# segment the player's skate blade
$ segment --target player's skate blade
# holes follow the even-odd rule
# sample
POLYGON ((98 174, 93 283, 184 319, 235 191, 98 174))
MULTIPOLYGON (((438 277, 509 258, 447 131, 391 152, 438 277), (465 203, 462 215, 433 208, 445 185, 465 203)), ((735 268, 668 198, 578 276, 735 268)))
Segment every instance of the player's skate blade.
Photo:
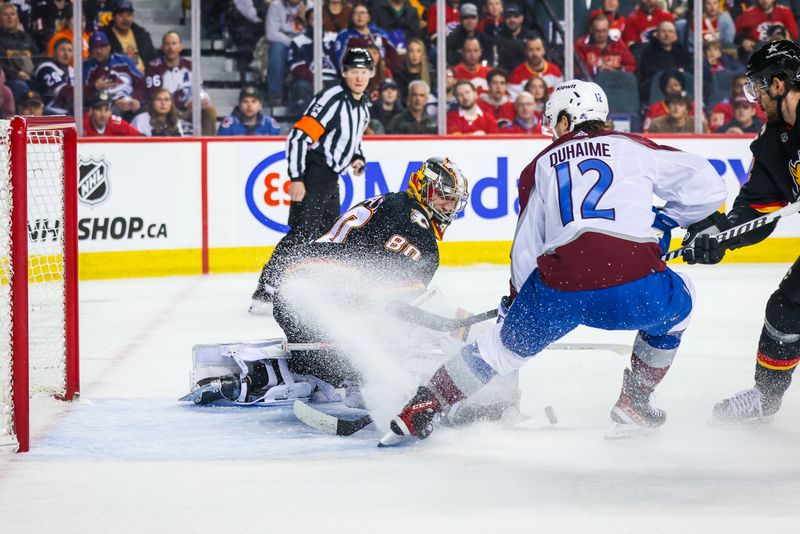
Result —
POLYGON ((252 301, 247 311, 252 315, 261 316, 273 316, 273 304, 271 300, 252 299, 252 301))
POLYGON ((403 433, 394 419, 390 424, 390 430, 378 441, 378 447, 392 447, 418 441, 418 439, 403 433))
POLYGON ((208 384, 201 387, 178 399, 179 402, 189 402, 200 405, 205 405, 219 399, 223 398, 218 384, 208 384))

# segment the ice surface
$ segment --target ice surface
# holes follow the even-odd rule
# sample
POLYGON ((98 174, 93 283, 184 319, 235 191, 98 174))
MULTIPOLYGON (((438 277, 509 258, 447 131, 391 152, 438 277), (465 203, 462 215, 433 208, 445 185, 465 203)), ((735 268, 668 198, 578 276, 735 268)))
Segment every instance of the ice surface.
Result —
MULTIPOLYGON (((656 434, 639 440, 608 442, 602 438, 627 360, 609 352, 546 352, 522 369, 523 409, 532 419, 514 428, 485 424, 462 430, 438 429, 427 442, 400 449, 376 449, 380 429, 368 429, 347 439, 318 434, 293 420, 290 408, 204 408, 177 405, 175 399, 187 392, 192 344, 271 338, 280 334, 273 320, 246 314, 256 274, 92 282, 81 283, 82 400, 67 407, 52 401, 36 400, 32 453, 0 455, 0 532, 57 533, 343 532, 732 533, 791 533, 800 531, 798 454, 800 450, 800 389, 792 388, 772 425, 725 427, 707 425, 711 407, 719 399, 751 386, 755 351, 766 301, 785 272, 787 265, 681 268, 695 279, 699 302, 675 364, 657 393, 657 404, 669 413, 667 424, 656 434), (560 423, 550 426, 542 408, 553 405, 560 423)), ((507 286, 507 269, 500 267, 442 268, 434 282, 457 303, 477 313, 493 307, 507 286)), ((630 343, 634 335, 581 329, 566 337, 566 341, 630 343)))

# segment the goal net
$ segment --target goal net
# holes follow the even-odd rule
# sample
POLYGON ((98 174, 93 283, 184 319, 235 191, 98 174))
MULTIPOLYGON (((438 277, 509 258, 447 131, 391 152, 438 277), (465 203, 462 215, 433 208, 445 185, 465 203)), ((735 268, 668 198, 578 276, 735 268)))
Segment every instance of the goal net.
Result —
POLYGON ((24 452, 29 448, 30 418, 30 396, 45 395, 70 400, 78 394, 77 322, 76 152, 74 120, 64 117, 17 117, 10 121, 0 121, 0 446, 24 452))

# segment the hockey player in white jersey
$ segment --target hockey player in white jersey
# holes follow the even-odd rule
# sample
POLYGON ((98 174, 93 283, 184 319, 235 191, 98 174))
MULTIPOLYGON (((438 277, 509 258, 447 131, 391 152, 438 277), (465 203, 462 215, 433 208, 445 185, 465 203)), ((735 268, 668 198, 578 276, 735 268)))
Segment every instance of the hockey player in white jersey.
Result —
POLYGON ((651 404, 650 396, 671 365, 692 310, 693 290, 688 278, 669 269, 661 259, 662 250, 654 226, 684 228, 716 211, 727 196, 723 180, 705 158, 656 144, 640 136, 607 130, 608 105, 604 92, 597 84, 575 80, 559 84, 546 106, 544 125, 555 139, 520 175, 520 216, 512 249, 512 284, 516 296, 500 322, 441 366, 392 421, 380 445, 390 445, 409 437, 421 439, 432 433, 434 420, 453 405, 473 395, 496 376, 514 372, 550 344, 580 325, 610 330, 637 330, 630 368, 625 370, 619 399, 611 410, 612 428, 608 437, 617 437, 662 426, 667 414, 651 404), (655 218, 652 205, 654 194, 666 202, 655 218))

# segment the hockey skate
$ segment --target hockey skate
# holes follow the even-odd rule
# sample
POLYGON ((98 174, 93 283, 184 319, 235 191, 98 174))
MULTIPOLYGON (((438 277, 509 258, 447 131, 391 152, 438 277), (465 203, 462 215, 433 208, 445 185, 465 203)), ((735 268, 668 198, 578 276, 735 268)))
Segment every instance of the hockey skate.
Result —
POLYGON ((235 402, 239 397, 241 390, 241 382, 239 378, 232 375, 225 375, 225 376, 205 378, 197 382, 196 387, 192 392, 179 399, 182 402, 191 402, 198 405, 206 405, 217 401, 224 400, 235 402))
POLYGON ((441 406, 432 391, 424 386, 420 386, 415 396, 408 402, 399 415, 391 419, 390 430, 380 440, 378 446, 383 447, 393 446, 413 438, 420 440, 426 438, 431 434, 436 417, 441 410, 441 406))
POLYGON ((771 421, 773 415, 780 409, 781 399, 769 397, 763 394, 759 388, 755 387, 741 392, 729 398, 723 400, 715 405, 713 409, 713 423, 721 424, 764 423, 771 421))
POLYGON ((612 424, 605 437, 610 440, 627 438, 651 434, 666 421, 666 413, 662 410, 653 406, 651 402, 651 390, 643 388, 636 383, 630 370, 626 369, 624 373, 623 387, 618 400, 610 413, 612 424))
POLYGON ((272 316, 273 312, 273 303, 271 298, 255 298, 254 296, 248 309, 249 314, 260 316, 272 316))

